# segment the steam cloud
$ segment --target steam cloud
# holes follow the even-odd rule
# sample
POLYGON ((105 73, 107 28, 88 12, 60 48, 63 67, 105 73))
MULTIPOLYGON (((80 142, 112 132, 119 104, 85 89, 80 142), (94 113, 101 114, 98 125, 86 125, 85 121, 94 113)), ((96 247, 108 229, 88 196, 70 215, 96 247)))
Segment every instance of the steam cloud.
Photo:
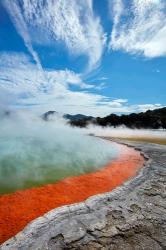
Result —
POLYGON ((10 192, 15 190, 43 184, 57 181, 67 176, 83 174, 84 173, 93 171, 110 161, 118 154, 118 149, 109 142, 84 134, 81 130, 72 128, 65 124, 64 120, 62 118, 58 118, 54 121, 46 122, 29 113, 24 111, 14 113, 8 117, 1 118, 0 125, 1 128, 0 133, 0 193, 10 192))
POLYGON ((86 132, 92 133, 97 136, 102 136, 116 138, 146 138, 153 139, 151 138, 158 139, 166 139, 166 134, 164 129, 159 130, 147 129, 131 129, 124 126, 117 127, 115 128, 111 127, 107 127, 103 128, 98 126, 89 126, 85 132, 88 133, 86 132))

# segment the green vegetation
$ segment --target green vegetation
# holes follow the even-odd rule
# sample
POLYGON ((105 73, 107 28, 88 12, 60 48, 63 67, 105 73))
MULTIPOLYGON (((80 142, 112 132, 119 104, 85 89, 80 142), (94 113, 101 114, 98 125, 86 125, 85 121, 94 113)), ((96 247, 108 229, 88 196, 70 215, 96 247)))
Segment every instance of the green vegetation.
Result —
POLYGON ((91 118, 86 117, 81 119, 73 120, 69 121, 72 126, 83 127, 85 127, 91 124, 100 126, 105 127, 111 126, 114 127, 122 126, 123 125, 129 128, 146 129, 159 129, 161 128, 166 129, 166 107, 154 110, 149 110, 145 112, 137 113, 132 113, 128 115, 124 115, 124 114, 121 115, 111 114, 105 117, 99 117, 95 118, 89 117, 91 118))

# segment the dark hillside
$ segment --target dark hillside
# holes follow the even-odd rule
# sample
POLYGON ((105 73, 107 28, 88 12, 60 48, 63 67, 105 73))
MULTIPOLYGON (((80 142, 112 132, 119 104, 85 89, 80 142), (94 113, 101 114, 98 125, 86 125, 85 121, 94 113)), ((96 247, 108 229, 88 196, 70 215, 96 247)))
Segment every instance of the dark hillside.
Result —
POLYGON ((102 118, 100 117, 94 118, 90 120, 88 119, 81 119, 74 121, 70 121, 70 125, 74 126, 84 127, 88 125, 88 124, 92 124, 101 126, 105 127, 106 126, 111 126, 115 127, 123 125, 130 128, 136 128, 141 129, 139 128, 153 129, 157 129, 162 128, 166 129, 166 107, 154 110, 149 110, 145 112, 137 113, 132 113, 128 115, 121 115, 111 114, 107 116, 102 118))

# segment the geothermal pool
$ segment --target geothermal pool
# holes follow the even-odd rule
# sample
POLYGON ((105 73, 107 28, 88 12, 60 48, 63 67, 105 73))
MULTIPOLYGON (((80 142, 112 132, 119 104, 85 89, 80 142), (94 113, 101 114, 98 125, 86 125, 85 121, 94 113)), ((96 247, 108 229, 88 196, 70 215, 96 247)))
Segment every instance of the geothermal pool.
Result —
POLYGON ((70 128, 63 124, 59 125, 52 123, 48 123, 35 121, 30 123, 21 121, 17 119, 16 121, 10 121, 10 123, 6 121, 1 125, 0 138, 0 194, 13 192, 17 190, 30 188, 56 182, 70 176, 75 176, 95 171, 118 156, 119 150, 115 144, 105 141, 104 140, 83 134, 78 130, 70 128))
POLYGON ((111 191, 128 179, 136 175, 138 170, 142 167, 144 161, 139 152, 121 145, 82 133, 82 130, 71 128, 63 123, 55 122, 47 123, 40 120, 17 118, 0 121, 0 223, 0 243, 1 243, 13 236, 25 227, 32 220, 57 207, 64 205, 82 201, 93 195, 111 191))
POLYGON ((119 145, 120 156, 114 160, 92 173, 89 173, 78 176, 65 178, 65 179, 56 183, 44 185, 44 186, 18 191, 10 194, 0 195, 0 243, 1 243, 13 236, 25 227, 32 220, 57 207, 82 201, 93 195, 110 191, 122 184, 127 180, 135 176, 140 168, 143 166, 144 160, 140 153, 131 148, 127 148, 126 146, 119 145))

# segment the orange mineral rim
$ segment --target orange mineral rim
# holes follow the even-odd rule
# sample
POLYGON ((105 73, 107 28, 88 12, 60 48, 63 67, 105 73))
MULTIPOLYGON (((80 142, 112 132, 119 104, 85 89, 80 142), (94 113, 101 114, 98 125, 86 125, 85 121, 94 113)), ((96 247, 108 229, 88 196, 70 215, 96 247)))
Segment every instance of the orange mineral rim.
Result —
POLYGON ((52 209, 65 205, 83 201, 89 197, 101 193, 108 192, 123 184, 127 180, 135 176, 140 168, 143 166, 144 160, 143 156, 141 156, 140 152, 126 146, 118 145, 120 152, 119 157, 99 170, 93 173, 85 174, 80 176, 67 178, 54 184, 50 184, 40 187, 17 191, 15 193, 2 195, 0 197, 0 244, 19 232, 31 221, 52 209))

